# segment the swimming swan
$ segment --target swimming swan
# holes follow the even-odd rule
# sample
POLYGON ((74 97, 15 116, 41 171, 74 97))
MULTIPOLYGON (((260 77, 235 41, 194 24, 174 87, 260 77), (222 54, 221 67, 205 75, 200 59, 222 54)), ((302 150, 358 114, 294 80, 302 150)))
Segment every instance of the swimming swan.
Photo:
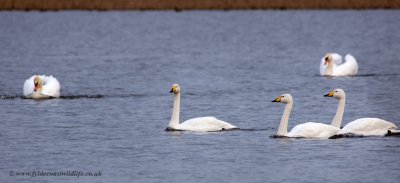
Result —
MULTIPOLYGON (((365 136, 383 136, 392 133, 398 133, 400 132, 396 126, 396 125, 392 123, 382 119, 376 118, 361 118, 348 123, 336 134, 338 135, 351 134, 365 136)), ((341 89, 336 89, 323 96, 328 97, 332 97, 338 99, 339 103, 336 114, 331 124, 331 125, 335 127, 340 128, 344 112, 346 96, 344 91, 341 89)))
POLYGON ((321 59, 320 66, 320 74, 323 76, 349 76, 356 75, 358 71, 358 65, 356 60, 351 54, 347 54, 345 57, 345 63, 341 64, 342 62, 342 56, 336 53, 328 53, 321 59))
POLYGON ((327 139, 332 136, 336 134, 339 130, 339 128, 329 125, 321 123, 309 122, 297 125, 294 127, 292 129, 288 134, 287 130, 288 122, 293 103, 293 99, 291 95, 289 94, 283 94, 271 102, 279 102, 284 103, 286 104, 285 108, 279 127, 277 134, 278 137, 295 137, 312 138, 316 138, 327 139))
POLYGON ((186 121, 181 124, 179 124, 180 108, 180 87, 178 84, 174 84, 171 89, 170 93, 174 93, 174 101, 172 115, 170 122, 167 128, 166 127, 166 131, 201 131, 205 132, 210 131, 219 131, 228 130, 239 129, 239 128, 228 123, 217 119, 214 117, 202 117, 190 119, 186 121))
POLYGON ((52 98, 56 98, 60 96, 60 85, 57 79, 52 76, 38 75, 33 75, 33 76, 26 80, 24 84, 23 90, 23 94, 26 98, 41 99, 52 98))

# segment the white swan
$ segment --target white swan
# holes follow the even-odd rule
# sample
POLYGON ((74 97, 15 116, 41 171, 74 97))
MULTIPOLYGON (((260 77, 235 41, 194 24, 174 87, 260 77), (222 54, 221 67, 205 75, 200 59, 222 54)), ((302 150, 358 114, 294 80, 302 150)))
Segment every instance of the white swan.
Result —
MULTIPOLYGON (((348 123, 336 135, 351 134, 365 136, 383 136, 389 133, 398 133, 400 132, 395 124, 382 119, 376 118, 361 118, 348 123)), ((333 97, 339 100, 338 108, 335 116, 332 122, 332 126, 340 128, 344 112, 346 96, 344 91, 341 89, 336 89, 323 96, 329 97, 333 97)))
POLYGON ((286 103, 285 109, 282 117, 281 120, 277 134, 278 136, 285 137, 295 137, 312 138, 316 138, 327 139, 332 136, 336 134, 339 130, 339 128, 329 125, 321 123, 309 122, 297 125, 288 133, 287 129, 289 117, 292 107, 293 103, 293 99, 291 95, 289 94, 283 94, 271 102, 277 102, 286 103))
POLYGON ((170 93, 174 93, 175 97, 174 96, 174 101, 172 115, 170 122, 167 128, 166 127, 166 131, 200 131, 204 132, 211 131, 219 131, 228 130, 239 129, 239 128, 226 122, 219 120, 214 117, 204 117, 194 118, 186 121, 181 124, 179 123, 180 109, 180 87, 178 84, 174 84, 171 89, 170 93))
POLYGON ((33 76, 26 80, 24 84, 23 91, 23 95, 28 98, 38 99, 55 98, 59 97, 60 95, 60 85, 57 79, 52 76, 38 75, 33 75, 33 76))
POLYGON ((348 54, 345 57, 345 63, 341 64, 342 62, 342 56, 336 53, 328 53, 321 59, 320 66, 320 74, 323 76, 349 76, 356 75, 358 71, 358 65, 356 60, 352 55, 348 54))

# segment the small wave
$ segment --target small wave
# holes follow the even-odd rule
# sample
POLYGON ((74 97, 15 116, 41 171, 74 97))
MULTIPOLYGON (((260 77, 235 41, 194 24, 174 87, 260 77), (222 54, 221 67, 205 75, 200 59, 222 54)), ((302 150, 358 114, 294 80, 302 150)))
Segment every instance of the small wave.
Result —
POLYGON ((21 98, 19 99, 23 98, 23 96, 15 95, 0 95, 0 99, 16 99, 21 98))
MULTIPOLYGON (((148 95, 140 94, 135 94, 117 95, 108 95, 96 94, 94 95, 63 95, 57 98, 52 98, 55 99, 91 99, 110 98, 123 98, 140 97, 144 97, 148 95)), ((31 99, 31 98, 20 95, 0 95, 0 99, 6 99, 4 100, 11 99, 9 100, 16 99, 31 99)))
POLYGON ((276 135, 271 135, 268 137, 275 139, 305 139, 305 137, 289 137, 281 135, 278 135, 274 134, 276 135))
MULTIPOLYGON (((329 138, 329 139, 346 138, 356 138, 373 137, 381 137, 379 136, 368 136, 360 135, 351 133, 348 133, 344 134, 337 134, 329 138)), ((389 130, 387 134, 383 135, 386 137, 400 137, 400 132, 392 132, 389 130)))
POLYGON ((393 73, 381 74, 377 74, 371 73, 373 74, 359 74, 352 76, 322 76, 318 74, 315 74, 314 77, 318 77, 333 78, 343 78, 350 77, 348 78, 357 77, 381 77, 392 76, 396 76, 400 75, 397 73, 393 73))
POLYGON ((329 137, 329 139, 333 139, 344 138, 362 138, 366 136, 360 135, 359 135, 351 133, 346 133, 348 134, 337 134, 333 136, 329 137))
POLYGON ((394 73, 389 73, 387 74, 361 74, 353 76, 354 77, 377 77, 392 76, 396 76, 400 74, 394 73))
POLYGON ((246 129, 240 128, 241 131, 247 131, 251 132, 256 131, 265 131, 275 129, 273 128, 252 128, 246 129))
POLYGON ((98 94, 99 95, 77 95, 65 96, 61 96, 58 98, 63 99, 80 99, 85 98, 92 99, 103 98, 106 96, 102 95, 98 94))

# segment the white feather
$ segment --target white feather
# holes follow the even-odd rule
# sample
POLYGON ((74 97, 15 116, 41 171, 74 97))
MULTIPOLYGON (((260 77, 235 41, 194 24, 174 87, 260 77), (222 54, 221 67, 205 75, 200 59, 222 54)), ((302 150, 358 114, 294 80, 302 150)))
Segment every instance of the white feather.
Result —
POLYGON ((179 125, 179 129, 181 130, 190 131, 219 131, 233 129, 238 128, 228 123, 217 119, 218 118, 212 117, 198 117, 200 118, 196 118, 190 119, 186 121, 179 125))
MULTIPOLYGON (((350 134, 366 136, 382 136, 387 135, 389 131, 394 133, 398 133, 400 132, 395 124, 378 118, 361 118, 348 123, 336 134, 340 135, 345 134, 350 134)), ((336 114, 332 121, 331 125, 335 127, 340 127, 341 125, 345 107, 346 95, 343 89, 336 89, 324 96, 333 97, 338 99, 339 103, 336 114)))
POLYGON ((190 119, 180 124, 179 122, 180 114, 180 88, 178 84, 174 84, 171 90, 174 94, 174 101, 172 114, 170 122, 168 126, 167 130, 174 130, 195 131, 201 131, 205 132, 212 131, 220 131, 225 130, 238 129, 237 127, 226 122, 219 120, 214 117, 203 117, 190 119))
POLYGON ((346 62, 342 63, 342 58, 339 54, 335 53, 331 54, 333 61, 333 65, 332 74, 328 74, 326 73, 327 65, 325 65, 325 61, 324 59, 325 57, 322 58, 320 64, 320 74, 326 76, 324 75, 335 76, 349 76, 356 75, 358 72, 358 64, 356 60, 351 54, 347 54, 345 57, 345 61, 346 62))
POLYGON ((290 113, 292 109, 293 101, 293 97, 289 94, 284 94, 279 97, 272 102, 277 102, 286 103, 285 107, 278 130, 277 134, 278 136, 291 137, 314 138, 327 139, 332 136, 336 134, 339 130, 339 128, 329 125, 321 123, 312 122, 308 122, 301 124, 297 125, 289 132, 287 132, 287 129, 290 113))
POLYGON ((327 124, 311 122, 305 122, 307 123, 300 124, 292 128, 292 130, 286 135, 289 137, 296 137, 313 138, 317 138, 326 139, 336 134, 339 130, 340 129, 327 124))
POLYGON ((60 84, 57 79, 52 76, 39 75, 42 81, 42 88, 41 92, 35 92, 34 89, 34 79, 36 75, 33 75, 33 76, 26 80, 24 84, 23 90, 23 94, 25 97, 38 98, 58 97, 60 96, 60 84))
POLYGON ((398 132, 397 128, 398 129, 396 125, 390 122, 377 118, 361 118, 350 122, 341 129, 337 134, 347 134, 349 133, 358 135, 369 136, 383 136, 387 134, 389 129, 393 132, 398 132))

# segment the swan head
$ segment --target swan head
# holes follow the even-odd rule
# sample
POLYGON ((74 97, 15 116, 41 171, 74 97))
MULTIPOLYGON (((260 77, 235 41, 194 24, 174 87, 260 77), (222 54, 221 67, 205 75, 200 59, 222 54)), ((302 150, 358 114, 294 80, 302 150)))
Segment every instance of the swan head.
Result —
POLYGON ((340 89, 336 89, 332 91, 325 95, 323 96, 328 97, 333 97, 337 99, 340 99, 345 98, 345 94, 344 90, 340 89))
POLYGON ((288 103, 291 103, 293 100, 291 95, 289 94, 284 94, 278 97, 274 100, 272 102, 288 103))
POLYGON ((42 82, 41 77, 37 76, 35 76, 34 79, 34 90, 35 92, 41 89, 42 85, 42 82))
POLYGON ((180 86, 177 84, 173 84, 171 88, 170 93, 172 93, 176 94, 180 93, 180 86))
POLYGON ((324 61, 324 65, 326 65, 333 60, 333 58, 331 54, 329 53, 327 53, 324 58, 325 62, 324 61))

